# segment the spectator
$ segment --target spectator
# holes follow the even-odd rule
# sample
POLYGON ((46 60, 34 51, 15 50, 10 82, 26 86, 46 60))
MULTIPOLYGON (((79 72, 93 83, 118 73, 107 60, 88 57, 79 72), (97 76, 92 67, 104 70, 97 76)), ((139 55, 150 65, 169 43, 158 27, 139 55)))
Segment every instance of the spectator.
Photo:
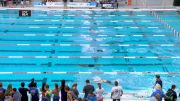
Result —
POLYGON ((154 87, 157 83, 158 84, 161 86, 162 89, 163 85, 162 80, 161 81, 160 75, 156 75, 156 81, 154 87))
POLYGON ((88 94, 90 94, 94 92, 94 86, 90 84, 90 81, 88 80, 86 80, 86 86, 84 86, 83 91, 84 94, 85 92, 84 98, 87 98, 88 94))
POLYGON ((97 100, 96 95, 92 92, 88 94, 87 99, 89 101, 96 101, 97 100))
POLYGON ((12 101, 13 100, 12 95, 12 84, 8 84, 7 88, 5 92, 5 101, 12 101))
POLYGON ((28 86, 29 88, 33 86, 32 85, 36 84, 34 85, 38 86, 37 85, 33 77, 31 80, 31 82, 28 86))
POLYGON ((175 92, 176 86, 174 85, 172 85, 171 89, 168 90, 165 97, 165 101, 177 101, 177 93, 175 92))
POLYGON ((16 88, 13 88, 12 92, 13 94, 13 101, 21 101, 21 95, 17 90, 16 88))
POLYGON ((53 96, 54 94, 53 99, 53 101, 59 101, 59 97, 60 99, 59 95, 59 91, 60 91, 58 87, 58 84, 55 84, 55 87, 52 91, 53 96))
POLYGON ((22 82, 21 84, 21 88, 19 88, 19 92, 21 93, 22 97, 21 96, 21 101, 28 101, 28 99, 27 92, 30 91, 26 88, 24 88, 25 84, 25 83, 22 82))
POLYGON ((6 91, 3 87, 3 85, 1 81, 0 84, 0 101, 4 101, 5 97, 5 91, 6 91))
POLYGON ((160 84, 156 84, 155 86, 155 90, 151 95, 151 97, 153 97, 157 96, 158 93, 160 95, 160 99, 157 101, 162 101, 163 96, 164 98, 164 93, 163 92, 160 84))
POLYGON ((114 101, 120 101, 121 97, 123 93, 122 87, 120 86, 118 86, 118 81, 115 81, 114 85, 115 85, 112 89, 111 93, 111 97, 113 100, 114 101))
POLYGON ((42 101, 46 101, 46 83, 42 83, 42 89, 41 87, 42 97, 42 101))
POLYGON ((46 85, 45 88, 46 91, 45 96, 46 100, 43 101, 51 101, 51 91, 49 89, 49 85, 46 85))
POLYGON ((73 96, 73 100, 78 100, 79 91, 77 89, 77 83, 75 83, 74 85, 73 83, 72 90, 73 96))
POLYGON ((65 80, 62 80, 61 83, 60 91, 59 95, 61 99, 61 101, 67 101, 67 92, 65 92, 65 80))
POLYGON ((103 101, 103 96, 104 90, 101 86, 101 83, 98 83, 98 88, 96 89, 96 93, 97 101, 103 101))
POLYGON ((29 91, 29 92, 31 95, 31 101, 39 101, 39 93, 37 88, 35 87, 37 87, 35 82, 33 85, 32 83, 32 86, 29 91))
POLYGON ((65 86, 65 91, 67 94, 67 101, 73 101, 72 91, 69 90, 71 89, 67 86, 65 86))
POLYGON ((67 0, 63 0, 65 10, 66 8, 67 10, 67 0))

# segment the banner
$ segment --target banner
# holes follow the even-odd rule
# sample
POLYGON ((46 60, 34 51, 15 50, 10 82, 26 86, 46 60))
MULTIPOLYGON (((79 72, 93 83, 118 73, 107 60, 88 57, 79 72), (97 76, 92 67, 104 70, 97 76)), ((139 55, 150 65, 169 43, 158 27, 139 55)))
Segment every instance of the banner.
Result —
MULTIPOLYGON (((79 8, 78 7, 80 8, 82 7, 86 8, 90 8, 97 7, 97 3, 95 2, 84 3, 80 2, 68 2, 67 5, 67 7, 72 7, 77 8, 75 7, 79 8)), ((54 7, 64 7, 64 3, 62 2, 46 2, 46 5, 43 5, 43 3, 33 3, 34 6, 41 6, 54 7)))
POLYGON ((112 3, 102 3, 102 9, 113 9, 114 7, 112 3))

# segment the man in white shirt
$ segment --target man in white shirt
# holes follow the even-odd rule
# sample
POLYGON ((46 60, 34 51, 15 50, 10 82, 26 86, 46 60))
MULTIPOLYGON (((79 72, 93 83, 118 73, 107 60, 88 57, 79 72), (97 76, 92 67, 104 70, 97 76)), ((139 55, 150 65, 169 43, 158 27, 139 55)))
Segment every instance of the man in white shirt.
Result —
POLYGON ((113 100, 114 101, 120 101, 121 97, 123 93, 122 87, 120 86, 118 86, 118 81, 115 81, 114 85, 115 83, 115 86, 113 88, 112 86, 111 97, 113 100))

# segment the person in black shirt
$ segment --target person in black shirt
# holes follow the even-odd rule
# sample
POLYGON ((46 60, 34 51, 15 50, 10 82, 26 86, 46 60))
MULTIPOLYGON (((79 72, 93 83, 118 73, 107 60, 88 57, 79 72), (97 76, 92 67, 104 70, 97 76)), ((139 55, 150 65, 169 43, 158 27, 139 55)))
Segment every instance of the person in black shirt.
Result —
POLYGON ((32 77, 31 82, 28 86, 30 88, 34 86, 32 85, 37 85, 34 78, 33 79, 32 77))
POLYGON ((162 89, 163 85, 162 81, 160 77, 160 75, 156 75, 156 80, 155 85, 158 84, 161 86, 162 89))
POLYGON ((65 80, 62 80, 61 83, 60 91, 61 93, 61 101, 67 101, 67 92, 65 92, 65 80))
POLYGON ((177 93, 175 91, 176 87, 177 86, 173 85, 172 84, 171 89, 168 90, 166 94, 165 101, 177 101, 177 93))
POLYGON ((24 88, 25 84, 25 83, 22 82, 21 84, 21 88, 19 88, 19 92, 21 93, 22 97, 21 96, 21 101, 28 101, 28 99, 27 92, 30 91, 26 88, 24 88))
POLYGON ((87 98, 88 94, 90 94, 94 92, 94 90, 95 90, 93 85, 91 85, 89 80, 86 80, 86 86, 84 86, 83 91, 84 94, 85 92, 84 98, 87 98))

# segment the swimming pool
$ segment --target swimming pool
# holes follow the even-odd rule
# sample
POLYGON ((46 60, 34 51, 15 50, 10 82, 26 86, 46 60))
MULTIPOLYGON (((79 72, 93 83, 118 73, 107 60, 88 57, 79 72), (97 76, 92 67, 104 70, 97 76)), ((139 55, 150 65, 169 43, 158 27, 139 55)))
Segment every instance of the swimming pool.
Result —
MULTIPOLYGON (((164 89, 166 90, 173 84, 180 85, 180 47, 178 34, 180 31, 180 17, 178 13, 174 11, 110 11, 100 10, 96 11, 92 10, 58 10, 42 11, 34 10, 31 17, 18 17, 18 10, 0 10, 0 68, 0 81, 4 82, 6 87, 7 83, 12 83, 15 87, 19 86, 19 81, 23 81, 28 82, 33 77, 38 81, 38 85, 41 85, 41 81, 47 77, 47 82, 52 87, 55 82, 58 82, 63 79, 67 80, 69 85, 75 82, 78 82, 80 92, 85 84, 85 79, 90 79, 95 86, 96 84, 92 79, 100 77, 100 78, 112 81, 119 80, 125 92, 152 91, 152 87, 154 82, 154 74, 161 74, 162 79, 164 82, 164 89)), ((106 91, 109 92, 112 86, 107 84, 102 84, 106 91)), ((177 91, 179 91, 179 87, 177 87, 177 91)))

